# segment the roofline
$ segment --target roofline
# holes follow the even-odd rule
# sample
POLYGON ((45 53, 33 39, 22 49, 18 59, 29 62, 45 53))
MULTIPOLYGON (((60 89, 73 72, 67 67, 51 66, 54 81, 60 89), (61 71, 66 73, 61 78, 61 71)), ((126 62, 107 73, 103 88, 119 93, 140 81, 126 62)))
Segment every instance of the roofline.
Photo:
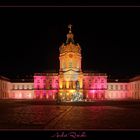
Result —
POLYGON ((2 79, 3 80, 10 81, 10 79, 6 77, 0 75, 0 81, 2 79))

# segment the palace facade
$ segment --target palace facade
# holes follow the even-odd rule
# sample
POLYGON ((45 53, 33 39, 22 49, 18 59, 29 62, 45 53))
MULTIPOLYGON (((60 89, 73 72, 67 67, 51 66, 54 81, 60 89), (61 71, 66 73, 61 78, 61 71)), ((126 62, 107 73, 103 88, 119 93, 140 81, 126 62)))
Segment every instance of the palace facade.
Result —
POLYGON ((115 100, 120 99, 118 100, 135 99, 140 99, 140 76, 135 77, 126 81, 121 81, 117 79, 115 80, 108 79, 106 73, 95 73, 91 72, 87 73, 83 72, 81 68, 82 62, 81 48, 79 44, 74 41, 74 35, 71 30, 71 24, 69 27, 69 33, 67 34, 67 38, 66 42, 61 45, 59 49, 60 53, 59 56, 59 60, 60 64, 59 73, 35 73, 31 79, 22 79, 15 81, 11 81, 8 79, 0 76, 0 98, 3 99, 41 99, 50 100, 73 101, 80 101, 85 100, 89 101, 96 100, 115 100))

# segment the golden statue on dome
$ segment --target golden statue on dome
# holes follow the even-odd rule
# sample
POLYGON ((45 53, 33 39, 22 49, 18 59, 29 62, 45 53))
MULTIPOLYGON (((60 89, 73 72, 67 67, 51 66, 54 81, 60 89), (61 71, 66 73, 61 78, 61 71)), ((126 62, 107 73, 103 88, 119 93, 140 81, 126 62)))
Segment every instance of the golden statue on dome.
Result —
POLYGON ((69 30, 70 28, 69 33, 71 33, 71 31, 72 25, 70 23, 68 26, 69 30))

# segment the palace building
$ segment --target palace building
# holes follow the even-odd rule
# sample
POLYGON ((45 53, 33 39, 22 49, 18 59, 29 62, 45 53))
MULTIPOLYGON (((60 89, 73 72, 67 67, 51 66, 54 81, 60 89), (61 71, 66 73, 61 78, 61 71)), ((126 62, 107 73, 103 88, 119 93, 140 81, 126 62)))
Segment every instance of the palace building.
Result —
POLYGON ((9 98, 12 99, 41 99, 50 100, 73 101, 80 101, 87 100, 85 101, 100 100, 115 100, 120 99, 118 100, 129 99, 140 99, 140 77, 135 77, 131 79, 121 81, 117 79, 115 80, 108 79, 107 74, 105 73, 96 73, 92 72, 86 73, 82 71, 81 67, 82 63, 81 46, 75 42, 74 38, 74 34, 73 34, 71 29, 72 25, 69 25, 69 33, 68 31, 66 42, 61 45, 59 49, 59 63, 60 61, 59 73, 35 73, 31 79, 22 79, 15 81, 11 81, 8 79, 0 77, 0 98, 3 99, 9 98), (2 84, 5 83, 5 87, 4 84, 2 84))

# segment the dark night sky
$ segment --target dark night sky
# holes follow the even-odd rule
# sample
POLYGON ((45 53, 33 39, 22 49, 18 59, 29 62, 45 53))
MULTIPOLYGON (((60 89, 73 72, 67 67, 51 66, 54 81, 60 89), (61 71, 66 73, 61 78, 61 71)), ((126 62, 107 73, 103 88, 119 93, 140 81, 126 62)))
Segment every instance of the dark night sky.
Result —
POLYGON ((140 53, 139 49, 140 45, 140 8, 94 8, 96 7, 88 8, 41 8, 0 8, 0 46, 1 50, 0 57, 0 71, 1 75, 10 77, 14 76, 18 74, 31 74, 35 72, 52 71, 52 70, 57 71, 59 70, 59 47, 66 39, 66 35, 68 32, 67 26, 70 22, 73 26, 72 30, 75 36, 75 41, 81 45, 82 51, 82 70, 89 70, 103 72, 113 75, 117 77, 128 76, 140 74, 140 53))

